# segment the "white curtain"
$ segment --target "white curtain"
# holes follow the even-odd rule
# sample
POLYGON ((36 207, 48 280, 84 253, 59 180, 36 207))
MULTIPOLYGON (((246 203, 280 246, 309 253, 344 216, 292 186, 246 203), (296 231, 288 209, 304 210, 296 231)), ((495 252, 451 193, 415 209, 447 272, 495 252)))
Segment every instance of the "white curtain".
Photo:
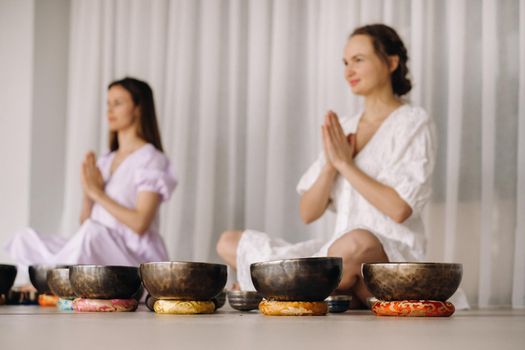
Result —
POLYGON ((154 89, 165 150, 173 162, 180 184, 170 202, 162 210, 162 231, 172 259, 216 261, 215 243, 221 231, 230 228, 252 227, 292 241, 330 235, 334 218, 329 216, 309 226, 300 223, 295 185, 299 177, 321 150, 319 129, 325 110, 332 109, 341 115, 354 114, 360 102, 350 92, 343 78, 342 53, 347 35, 358 25, 382 21, 396 28, 408 46, 414 87, 409 100, 431 112, 439 130, 439 157, 434 179, 434 197, 425 214, 429 238, 428 261, 461 261, 464 265, 463 286, 472 305, 525 307, 525 0, 451 0, 447 1, 411 0, 368 0, 364 1, 330 0, 146 0, 72 0, 71 19, 66 180, 63 230, 74 233, 80 203, 79 164, 86 149, 107 150, 107 128, 104 119, 106 86, 112 80, 129 75, 149 81, 154 89))

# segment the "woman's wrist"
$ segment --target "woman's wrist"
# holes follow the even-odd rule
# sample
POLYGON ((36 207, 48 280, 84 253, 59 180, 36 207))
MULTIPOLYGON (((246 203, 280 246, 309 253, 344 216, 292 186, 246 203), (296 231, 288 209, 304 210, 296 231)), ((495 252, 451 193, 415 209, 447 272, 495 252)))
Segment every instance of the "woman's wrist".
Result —
POLYGON ((338 172, 338 170, 332 165, 328 163, 326 163, 321 170, 322 174, 330 178, 335 178, 338 172))
POLYGON ((90 198, 88 194, 84 192, 83 197, 83 201, 85 204, 92 205, 93 203, 93 199, 90 198))
POLYGON ((354 162, 345 162, 339 166, 338 170, 348 181, 360 169, 356 166, 354 162))
POLYGON ((91 197, 94 202, 100 202, 103 198, 105 196, 105 192, 101 189, 98 189, 93 192, 92 197, 91 197))

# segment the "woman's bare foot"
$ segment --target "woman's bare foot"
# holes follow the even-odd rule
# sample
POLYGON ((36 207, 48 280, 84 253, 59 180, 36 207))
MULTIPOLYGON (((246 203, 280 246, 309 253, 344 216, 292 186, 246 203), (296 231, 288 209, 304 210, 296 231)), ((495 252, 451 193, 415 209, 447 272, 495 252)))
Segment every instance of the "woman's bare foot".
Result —
POLYGON ((21 292, 37 292, 36 288, 31 284, 27 284, 17 287, 17 290, 21 292))
POLYGON ((231 291, 238 291, 240 290, 240 286, 238 282, 234 282, 230 288, 231 291))
POLYGON ((364 304, 353 292, 354 291, 343 291, 335 290, 330 296, 346 295, 351 297, 350 305, 349 308, 352 309, 369 309, 368 305, 364 304))

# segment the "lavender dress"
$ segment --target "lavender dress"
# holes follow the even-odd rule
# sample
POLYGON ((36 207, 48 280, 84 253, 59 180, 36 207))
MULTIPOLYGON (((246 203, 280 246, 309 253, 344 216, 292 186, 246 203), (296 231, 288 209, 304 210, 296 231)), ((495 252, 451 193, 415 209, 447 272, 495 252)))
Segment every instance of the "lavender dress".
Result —
MULTIPOLYGON (((162 238, 159 234, 159 216, 158 211, 150 227, 143 235, 136 234, 132 229, 121 223, 101 206, 95 203, 90 216, 69 240, 57 235, 44 235, 30 228, 26 228, 16 232, 14 236, 5 246, 6 250, 19 266, 17 283, 27 283, 27 266, 33 264, 95 264, 136 266, 143 262, 168 260, 168 255, 162 238)), ((159 193, 162 201, 168 200, 176 185, 176 180, 172 172, 168 158, 150 144, 146 144, 128 156, 111 175, 110 168, 116 152, 111 152, 99 158, 97 165, 103 175, 106 193, 121 205, 131 208, 135 207, 137 194, 142 191, 159 193)))

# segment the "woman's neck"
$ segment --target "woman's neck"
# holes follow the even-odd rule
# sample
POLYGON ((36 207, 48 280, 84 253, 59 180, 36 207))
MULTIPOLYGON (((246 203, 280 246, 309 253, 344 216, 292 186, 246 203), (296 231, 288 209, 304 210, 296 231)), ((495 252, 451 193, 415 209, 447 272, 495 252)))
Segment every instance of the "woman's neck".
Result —
POLYGON ((122 130, 118 131, 117 137, 118 137, 119 148, 119 152, 126 153, 130 153, 134 151, 142 146, 146 143, 143 139, 138 136, 135 128, 128 128, 130 129, 122 130))
POLYGON ((378 89, 373 93, 365 97, 364 106, 364 119, 372 123, 381 122, 386 118, 396 109, 403 104, 402 101, 393 94, 391 86, 387 84, 384 88, 378 89))

